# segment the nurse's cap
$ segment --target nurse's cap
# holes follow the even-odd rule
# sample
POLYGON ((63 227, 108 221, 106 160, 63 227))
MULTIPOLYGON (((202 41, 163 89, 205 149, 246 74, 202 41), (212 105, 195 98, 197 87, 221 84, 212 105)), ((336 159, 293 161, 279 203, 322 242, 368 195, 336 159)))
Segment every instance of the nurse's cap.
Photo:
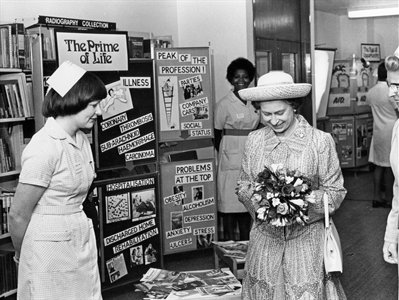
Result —
POLYGON ((65 61, 60 65, 52 75, 48 78, 47 83, 49 86, 47 93, 53 88, 61 97, 64 97, 67 92, 72 88, 81 77, 85 74, 86 70, 75 64, 69 61, 65 61))

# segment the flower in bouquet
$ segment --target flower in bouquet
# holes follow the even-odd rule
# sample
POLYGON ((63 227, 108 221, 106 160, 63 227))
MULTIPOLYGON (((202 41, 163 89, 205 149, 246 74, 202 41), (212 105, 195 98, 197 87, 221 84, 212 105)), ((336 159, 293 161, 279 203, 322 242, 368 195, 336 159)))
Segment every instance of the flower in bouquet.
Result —
POLYGON ((311 194, 312 190, 312 179, 305 176, 296 170, 289 170, 279 165, 271 165, 270 168, 266 167, 263 171, 259 173, 256 180, 254 192, 251 199, 257 208, 257 220, 260 222, 266 222, 276 226, 284 226, 296 223, 303 225, 308 222, 308 207, 309 203, 313 203, 312 197, 305 197, 311 194))

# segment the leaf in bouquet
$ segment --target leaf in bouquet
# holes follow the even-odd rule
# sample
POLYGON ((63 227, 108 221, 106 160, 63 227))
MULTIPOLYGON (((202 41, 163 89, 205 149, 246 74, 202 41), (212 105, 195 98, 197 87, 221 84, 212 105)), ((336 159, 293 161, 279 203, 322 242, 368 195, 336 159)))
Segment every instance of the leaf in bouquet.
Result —
POLYGON ((265 220, 267 215, 268 211, 266 207, 262 207, 258 209, 257 212, 257 218, 263 221, 265 220))
POLYGON ((289 202, 296 205, 300 207, 303 207, 305 203, 306 202, 301 199, 292 199, 290 200, 289 201, 289 202))
POLYGON ((267 199, 263 198, 262 199, 259 203, 259 204, 261 207, 270 208, 270 203, 267 199))
POLYGON ((276 210, 272 209, 271 208, 268 212, 268 216, 271 220, 272 219, 277 217, 277 213, 276 210))
POLYGON ((299 186, 301 186, 303 183, 304 182, 303 179, 299 178, 297 178, 294 183, 294 187, 299 186))
POLYGON ((264 170, 259 173, 258 172, 257 178, 257 182, 264 182, 271 177, 272 173, 269 169, 265 166, 264 170))
POLYGON ((261 183, 257 183, 259 182, 255 183, 255 189, 253 189, 257 192, 262 191, 264 189, 264 185, 261 183))
POLYGON ((282 186, 281 191, 282 195, 285 196, 290 196, 293 191, 295 190, 294 186, 290 184, 285 184, 287 185, 282 186))
POLYGON ((305 225, 305 223, 302 219, 302 218, 298 216, 297 218, 296 216, 296 222, 303 226, 305 225))
POLYGON ((288 184, 292 183, 294 181, 295 177, 291 176, 286 176, 285 179, 285 183, 288 184))
POLYGON ((252 201, 259 202, 262 200, 262 195, 258 193, 254 193, 251 198, 252 201))

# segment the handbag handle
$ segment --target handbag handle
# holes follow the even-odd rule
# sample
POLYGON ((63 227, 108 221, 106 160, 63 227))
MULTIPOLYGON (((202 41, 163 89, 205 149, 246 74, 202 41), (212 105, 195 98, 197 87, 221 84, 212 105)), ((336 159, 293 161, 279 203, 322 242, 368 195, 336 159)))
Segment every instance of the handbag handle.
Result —
POLYGON ((329 228, 330 224, 329 218, 328 201, 328 197, 327 193, 324 192, 323 197, 324 206, 325 220, 325 227, 328 228, 329 228))

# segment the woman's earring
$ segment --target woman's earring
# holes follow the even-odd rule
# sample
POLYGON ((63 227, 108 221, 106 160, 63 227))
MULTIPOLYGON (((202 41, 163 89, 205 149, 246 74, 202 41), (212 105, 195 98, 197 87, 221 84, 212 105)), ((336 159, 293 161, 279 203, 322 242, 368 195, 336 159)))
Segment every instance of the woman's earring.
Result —
POLYGON ((297 111, 296 109, 293 110, 295 114, 297 111))

